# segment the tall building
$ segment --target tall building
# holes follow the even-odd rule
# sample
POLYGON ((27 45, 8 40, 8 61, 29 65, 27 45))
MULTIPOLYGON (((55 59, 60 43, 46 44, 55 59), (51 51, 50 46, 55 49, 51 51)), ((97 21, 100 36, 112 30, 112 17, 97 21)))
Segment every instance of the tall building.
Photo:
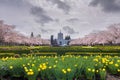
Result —
MULTIPOLYGON (((65 46, 69 45, 69 43, 71 39, 70 38, 68 39, 64 38, 66 39, 63 38, 63 33, 60 31, 58 34, 57 39, 52 38, 55 36, 51 35, 51 45, 54 46, 65 46)), ((69 35, 69 37, 70 37, 70 36, 69 35)))
POLYGON ((61 30, 59 34, 58 32, 58 39, 61 40, 63 39, 63 33, 61 33, 61 30))

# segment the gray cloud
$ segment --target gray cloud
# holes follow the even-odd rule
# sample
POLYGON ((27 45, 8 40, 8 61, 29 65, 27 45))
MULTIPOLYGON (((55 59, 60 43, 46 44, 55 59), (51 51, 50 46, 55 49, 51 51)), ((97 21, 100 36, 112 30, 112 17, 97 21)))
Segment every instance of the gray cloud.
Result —
POLYGON ((36 19, 35 19, 37 23, 41 23, 41 25, 45 25, 44 24, 49 22, 54 20, 49 16, 45 14, 47 13, 42 9, 44 8, 39 7, 35 7, 35 6, 31 8, 31 15, 32 13, 35 17, 36 15, 36 19))
POLYGON ((96 6, 95 7, 99 5, 102 7, 103 11, 108 12, 120 12, 120 1, 118 0, 91 0, 93 1, 89 4, 92 6, 96 6))
POLYGON ((70 9, 70 6, 66 3, 60 0, 46 0, 52 2, 53 4, 57 4, 58 8, 63 9, 61 10, 65 11, 65 13, 69 13, 70 9))
POLYGON ((0 4, 6 6, 10 7, 8 6, 10 6, 21 9, 26 9, 26 11, 27 11, 31 14, 35 16, 35 22, 40 23, 41 25, 45 25, 44 24, 49 22, 52 21, 53 21, 53 19, 47 15, 46 16, 46 12, 42 9, 44 8, 34 6, 31 4, 30 4, 28 0, 0 0, 0 4), (22 8, 19 8, 20 7, 22 8))
POLYGON ((0 4, 2 5, 11 6, 22 7, 30 5, 26 0, 0 0, 0 4))
POLYGON ((63 29, 63 30, 69 34, 74 34, 79 33, 77 32, 72 28, 68 26, 64 26, 63 29))
POLYGON ((77 18, 71 18, 67 20, 68 22, 73 23, 77 21, 79 21, 79 19, 77 18))
POLYGON ((43 33, 50 33, 55 30, 51 29, 46 29, 40 28, 40 32, 43 33))
POLYGON ((12 9, 16 8, 21 9, 19 10, 23 9, 27 11, 29 11, 27 12, 35 16, 35 22, 42 24, 40 25, 44 25, 44 24, 49 22, 54 20, 49 16, 45 14, 47 13, 42 9, 44 8, 34 6, 27 0, 0 0, 0 5, 6 6, 9 7, 9 6, 14 8, 12 9))

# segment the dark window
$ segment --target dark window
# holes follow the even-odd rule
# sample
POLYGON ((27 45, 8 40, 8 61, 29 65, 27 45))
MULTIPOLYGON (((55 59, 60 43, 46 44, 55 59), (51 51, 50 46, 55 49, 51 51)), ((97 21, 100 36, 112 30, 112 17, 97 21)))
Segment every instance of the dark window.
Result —
POLYGON ((62 45, 62 42, 60 40, 59 44, 62 45))

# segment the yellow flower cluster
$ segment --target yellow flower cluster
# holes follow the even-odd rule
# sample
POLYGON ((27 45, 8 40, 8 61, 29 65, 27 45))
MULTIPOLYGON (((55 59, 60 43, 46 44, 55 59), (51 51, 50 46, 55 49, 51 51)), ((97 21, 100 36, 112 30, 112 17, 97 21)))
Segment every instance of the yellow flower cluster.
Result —
POLYGON ((87 70, 90 72, 95 72, 95 69, 88 68, 87 70))
POLYGON ((32 69, 28 69, 28 68, 24 66, 24 69, 28 76, 30 76, 34 75, 34 71, 32 69))
POLYGON ((34 73, 32 69, 29 69, 27 73, 27 75, 30 75, 28 76, 34 75, 34 73))
POLYGON ((82 57, 85 59, 86 59, 89 57, 87 56, 82 57))
POLYGON ((43 63, 39 65, 39 70, 42 69, 40 70, 45 70, 47 67, 46 63, 43 63))
POLYGON ((8 57, 4 58, 3 56, 2 61, 4 61, 8 60, 8 57))
POLYGON ((116 62, 115 67, 119 67, 119 63, 118 65, 116 62))
POLYGON ((28 71, 27 67, 24 67, 25 72, 29 72, 28 71))
POLYGON ((98 62, 98 59, 96 58, 94 59, 93 60, 93 61, 98 62))
POLYGON ((113 64, 115 62, 111 61, 110 60, 109 64, 113 64))
POLYGON ((67 72, 71 72, 71 68, 66 68, 68 69, 62 69, 62 71, 65 75, 67 72))
POLYGON ((106 58, 102 58, 102 63, 106 63, 110 61, 106 58))
POLYGON ((93 72, 94 74, 94 72, 98 73, 100 71, 106 71, 106 69, 105 68, 101 69, 101 68, 98 70, 93 69, 89 68, 86 70, 89 72, 93 72))
POLYGON ((68 72, 64 69, 62 69, 62 72, 65 74, 68 72))

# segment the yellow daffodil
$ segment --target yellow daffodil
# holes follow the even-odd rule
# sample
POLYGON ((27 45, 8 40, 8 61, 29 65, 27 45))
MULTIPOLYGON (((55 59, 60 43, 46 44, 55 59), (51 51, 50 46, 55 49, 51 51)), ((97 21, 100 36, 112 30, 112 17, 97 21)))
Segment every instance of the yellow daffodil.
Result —
POLYGON ((66 70, 69 72, 71 72, 71 69, 69 68, 66 70))
POLYGON ((13 69, 13 66, 8 67, 11 69, 13 69))
POLYGON ((91 69, 89 68, 86 70, 91 71, 91 69))
POLYGON ((116 62, 115 67, 119 67, 119 66, 116 62))
POLYGON ((65 74, 68 72, 64 69, 62 69, 62 72, 65 74))

